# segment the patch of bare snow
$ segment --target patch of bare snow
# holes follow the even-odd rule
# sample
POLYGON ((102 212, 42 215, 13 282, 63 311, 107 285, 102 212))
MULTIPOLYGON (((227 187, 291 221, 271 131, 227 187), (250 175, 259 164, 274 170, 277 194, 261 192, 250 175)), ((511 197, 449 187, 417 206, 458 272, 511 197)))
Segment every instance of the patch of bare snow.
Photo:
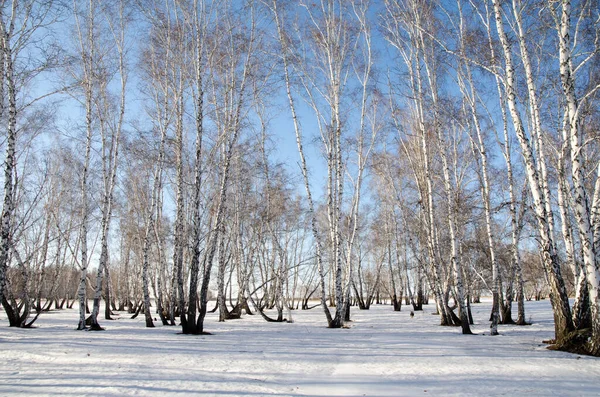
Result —
POLYGON ((36 324, 38 329, 17 329, 9 327, 3 312, 0 318, 0 395, 73 396, 190 396, 411 396, 486 395, 571 396, 600 395, 600 359, 547 350, 542 341, 553 337, 552 313, 548 301, 526 302, 526 314, 534 323, 530 326, 500 326, 501 336, 489 337, 489 302, 473 306, 476 335, 462 336, 459 328, 439 326, 439 317, 430 314, 434 307, 430 305, 410 319, 408 307, 397 313, 389 306, 375 305, 368 311, 352 310, 353 321, 348 329, 326 329, 323 312, 318 308, 308 311, 294 311, 294 324, 264 322, 259 316, 245 316, 241 319, 220 323, 216 314, 208 314, 205 327, 213 336, 179 336, 180 327, 145 328, 143 316, 131 321, 126 313, 115 321, 100 321, 108 330, 101 332, 75 331, 78 315, 76 309, 50 312, 42 315, 36 324))

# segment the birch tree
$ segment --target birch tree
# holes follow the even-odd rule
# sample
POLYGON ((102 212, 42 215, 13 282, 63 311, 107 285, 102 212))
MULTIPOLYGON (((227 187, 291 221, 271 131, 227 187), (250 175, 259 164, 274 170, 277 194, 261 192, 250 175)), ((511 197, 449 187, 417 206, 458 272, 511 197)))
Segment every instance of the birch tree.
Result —
POLYGON ((174 242, 172 275, 168 283, 165 279, 166 273, 161 265, 157 266, 158 293, 162 295, 163 286, 170 288, 170 297, 167 309, 170 321, 174 326, 176 306, 181 309, 182 300, 176 300, 182 289, 177 287, 179 276, 179 266, 183 263, 182 255, 180 222, 183 215, 183 201, 182 192, 179 188, 183 173, 182 168, 183 112, 182 105, 183 97, 184 73, 183 66, 186 55, 182 41, 181 22, 172 2, 166 2, 163 9, 158 4, 153 7, 143 8, 150 23, 149 32, 150 40, 143 53, 145 60, 144 66, 149 104, 147 109, 152 121, 151 145, 154 137, 159 143, 154 152, 156 163, 153 168, 150 186, 149 203, 143 203, 146 207, 146 216, 142 247, 142 283, 144 314, 147 327, 154 327, 150 307, 151 303, 150 290, 152 283, 150 257, 154 242, 161 253, 159 257, 162 265, 165 261, 162 253, 159 229, 162 207, 163 174, 167 165, 167 142, 171 140, 171 135, 175 129, 175 160, 177 169, 176 178, 176 211, 174 227, 174 242))
POLYGON ((205 110, 204 104, 205 88, 205 75, 207 52, 205 41, 207 41, 207 25, 209 21, 210 11, 205 1, 194 0, 189 18, 192 22, 191 27, 193 34, 193 52, 194 68, 193 89, 196 139, 195 137, 195 159, 192 210, 192 254, 190 270, 189 303, 187 317, 188 321, 196 318, 196 306, 198 298, 198 277, 201 258, 201 241, 203 232, 201 219, 202 207, 202 188, 204 172, 203 155, 204 124, 205 110))
MULTIPOLYGON (((344 287, 344 265, 342 245, 342 204, 344 197, 344 186, 345 166, 342 153, 343 118, 345 118, 343 102, 349 76, 348 62, 351 60, 356 31, 350 18, 348 4, 337 0, 324 0, 319 3, 300 3, 308 20, 309 31, 303 34, 309 34, 312 38, 302 61, 302 81, 309 104, 316 117, 325 154, 327 167, 326 199, 328 244, 330 248, 331 271, 334 285, 330 293, 335 303, 335 313, 328 323, 330 328, 339 328, 343 326, 347 304, 347 293, 344 287)), ((352 274, 348 272, 348 280, 352 274)))
POLYGON ((184 131, 185 104, 184 91, 188 83, 188 76, 185 70, 185 64, 189 59, 189 54, 185 39, 188 26, 184 24, 182 11, 173 4, 168 10, 166 28, 174 33, 173 40, 173 51, 178 55, 178 63, 169 72, 174 85, 172 90, 174 111, 174 146, 173 150, 175 155, 175 216, 173 236, 173 265, 172 300, 171 309, 174 313, 176 305, 179 311, 182 324, 185 324, 184 259, 185 235, 185 210, 184 149, 185 136, 184 131))
MULTIPOLYGON (((574 35, 572 39, 573 29, 571 25, 572 11, 572 5, 570 0, 563 0, 553 13, 557 24, 559 59, 559 70, 565 104, 563 127, 563 135, 570 145, 571 175, 573 187, 574 211, 581 246, 583 261, 588 281, 588 292, 591 309, 592 335, 588 348, 591 353, 595 355, 600 354, 600 298, 598 291, 600 280, 600 269, 597 262, 597 257, 588 195, 586 191, 585 182, 584 138, 582 129, 580 125, 580 103, 600 88, 600 84, 596 85, 580 99, 576 91, 576 76, 577 70, 583 67, 585 63, 592 59, 593 55, 588 56, 578 63, 573 59, 573 51, 577 44, 575 40, 579 32, 576 25, 574 35)), ((596 18, 595 37, 593 51, 597 52, 599 48, 597 43, 600 36, 600 14, 597 9, 592 18, 596 18)), ((581 7, 578 23, 584 18, 584 14, 591 11, 584 3, 581 7)))
MULTIPOLYGON (((96 107, 97 116, 99 123, 101 145, 102 187, 100 233, 100 255, 98 265, 93 309, 91 314, 90 321, 92 329, 101 329, 97 319, 99 313, 102 294, 103 277, 106 285, 104 296, 105 300, 105 318, 110 320, 110 288, 108 264, 109 260, 109 233, 112 220, 114 193, 117 175, 121 136, 125 120, 127 84, 128 74, 126 60, 128 42, 126 40, 129 12, 124 2, 118 1, 114 3, 104 2, 102 6, 102 15, 106 22, 106 33, 110 44, 116 55, 116 69, 115 74, 119 83, 118 102, 116 106, 112 104, 108 87, 114 77, 109 75, 101 77, 96 107), (116 108, 113 115, 113 106, 116 108)), ((103 69, 109 69, 112 65, 103 65, 103 69)))
MULTIPOLYGON (((483 95, 474 83, 474 69, 481 68, 485 72, 491 71, 494 79, 501 119, 502 136, 498 134, 499 127, 492 117, 484 117, 495 132, 497 142, 501 149, 506 166, 509 200, 509 209, 511 225, 511 232, 512 272, 516 278, 517 290, 516 297, 518 304, 518 316, 516 324, 521 325, 526 324, 525 320, 523 280, 520 262, 519 244, 521 232, 523 225, 523 216, 519 217, 519 213, 523 214, 525 203, 521 203, 522 212, 517 209, 518 202, 515 190, 515 180, 511 140, 508 129, 508 116, 506 110, 506 100, 503 88, 503 75, 498 71, 473 61, 471 54, 477 54, 479 50, 473 41, 473 33, 468 30, 475 28, 469 25, 462 9, 469 3, 463 2, 458 2, 459 23, 459 64, 465 77, 459 81, 459 86, 467 100, 468 108, 473 119, 472 124, 477 134, 477 138, 474 142, 474 148, 478 146, 481 159, 482 171, 485 175, 483 170, 485 149, 483 142, 480 138, 482 129, 479 119, 481 113, 491 115, 492 113, 489 108, 481 99, 483 95), (476 110, 481 107, 480 113, 476 110)), ((475 21, 479 22, 487 33, 487 45, 489 52, 489 58, 492 65, 497 65, 498 59, 497 48, 491 29, 491 23, 488 6, 481 10, 474 2, 469 2, 470 7, 466 8, 466 13, 473 12, 475 21)), ((509 315, 512 302, 512 281, 509 279, 509 290, 506 297, 506 310, 502 316, 502 323, 509 323, 513 321, 509 315)), ((538 109, 534 98, 531 104, 532 108, 538 109)), ((502 288, 494 282, 494 289, 502 288)), ((486 214, 491 206, 487 205, 486 214)), ((497 306, 494 302, 493 312, 497 306)), ((482 51, 486 52, 484 44, 482 51)))
POLYGON ((551 297, 554 313, 556 342, 560 343, 566 340, 573 327, 571 312, 558 258, 547 209, 547 197, 544 191, 543 177, 537 169, 533 147, 529 138, 526 134, 525 128, 517 103, 515 68, 513 60, 513 52, 505 30, 503 12, 499 1, 493 0, 493 11, 498 37, 500 41, 504 58, 504 77, 503 81, 507 103, 510 113, 514 129, 518 139, 526 168, 526 173, 530 191, 532 195, 541 241, 544 268, 547 274, 551 290, 551 297))
POLYGON ((278 8, 279 0, 273 0, 269 5, 274 16, 277 30, 277 36, 281 49, 281 55, 283 67, 285 90, 294 127, 294 131, 300 159, 300 164, 308 207, 308 215, 310 219, 312 235, 315 246, 315 254, 319 279, 318 283, 320 292, 320 302, 328 323, 331 324, 333 320, 331 313, 327 305, 327 298, 325 286, 325 274, 322 241, 317 226, 317 217, 309 177, 307 163, 304 151, 303 135, 296 109, 296 102, 292 92, 292 64, 295 59, 293 49, 290 42, 290 37, 284 29, 284 22, 283 17, 278 8))
POLYGON ((87 271, 89 263, 88 252, 88 233, 90 206, 88 195, 92 142, 94 125, 93 112, 93 104, 95 80, 94 71, 96 59, 96 43, 95 39, 96 31, 95 21, 96 11, 95 1, 89 0, 86 5, 87 9, 80 10, 75 2, 73 7, 75 26, 77 37, 77 49, 81 64, 81 76, 74 75, 75 80, 79 79, 83 96, 82 105, 85 111, 85 146, 83 164, 81 175, 81 214, 80 239, 79 245, 81 258, 79 263, 80 271, 80 276, 78 292, 79 304, 79 319, 78 330, 87 329, 86 323, 87 291, 87 271))
MULTIPOLYGON (((498 262, 496 256, 495 245, 496 243, 493 231, 491 201, 490 196, 491 187, 488 172, 488 156, 487 152, 478 110, 478 100, 473 80, 473 75, 470 62, 463 62, 459 67, 458 83, 470 115, 467 122, 470 134, 473 131, 471 138, 473 149, 477 152, 479 160, 477 162, 480 168, 480 188, 484 211, 490 262, 492 266, 492 291, 493 299, 492 308, 491 335, 498 335, 498 331, 497 327, 500 320, 500 278, 498 262)), ((464 42, 466 35, 461 1, 457 1, 457 5, 459 16, 459 42, 461 53, 466 54, 466 46, 464 42)))
POLYGON ((56 55, 49 43, 49 28, 55 20, 61 7, 52 0, 13 0, 0 2, 0 116, 5 124, 5 144, 6 152, 3 167, 4 173, 2 211, 0 217, 0 304, 4 304, 4 293, 6 286, 6 277, 11 260, 11 250, 15 249, 14 233, 16 201, 15 191, 17 183, 17 168, 19 150, 20 122, 25 110, 53 93, 48 91, 33 99, 26 94, 30 83, 36 81, 36 77, 54 66, 56 60, 52 57, 56 55), (36 46, 43 51, 38 59, 30 59, 30 53, 36 46))
POLYGON ((310 209, 313 219, 313 234, 315 239, 323 305, 329 328, 343 327, 349 305, 353 268, 351 257, 356 234, 354 227, 359 228, 360 196, 365 162, 368 157, 371 136, 367 141, 363 135, 366 125, 366 111, 370 93, 369 82, 373 65, 370 30, 367 21, 369 2, 363 1, 354 3, 329 0, 316 3, 300 2, 301 18, 307 23, 305 28, 296 28, 294 32, 297 42, 291 41, 289 33, 285 31, 282 16, 276 8, 282 3, 273 2, 271 7, 275 14, 279 39, 283 54, 285 83, 301 159, 301 166, 310 209), (326 200, 327 242, 320 240, 302 140, 302 135, 297 118, 296 107, 291 89, 291 78, 294 74, 300 78, 299 91, 313 113, 320 136, 327 169, 326 200), (356 136, 358 144, 355 183, 348 210, 351 215, 347 218, 352 225, 346 237, 344 231, 344 215, 346 175, 350 169, 344 158, 343 141, 351 133, 346 124, 351 118, 348 98, 355 81, 362 89, 360 102, 359 131, 356 136), (331 313, 326 303, 325 272, 325 257, 329 259, 331 282, 330 298, 335 307, 335 313, 331 313), (355 78, 351 66, 354 62, 355 71, 355 78), (293 58, 295 68, 290 67, 293 58), (330 248, 325 253, 324 247, 330 248), (305 45, 299 46, 301 40, 305 45), (360 63, 360 69, 355 67, 360 63))
MULTIPOLYGON (((204 332, 204 319, 207 311, 208 291, 213 263, 222 234, 228 202, 228 193, 232 163, 238 141, 243 129, 243 123, 249 111, 249 103, 253 97, 248 92, 256 87, 253 84, 260 75, 256 76, 252 73, 259 70, 257 52, 260 41, 258 25, 262 21, 253 0, 238 9, 233 3, 225 2, 215 26, 214 46, 219 49, 219 53, 210 64, 213 77, 208 84, 210 93, 209 102, 214 111, 212 117, 219 135, 216 153, 221 154, 220 173, 211 213, 214 214, 209 222, 210 227, 201 261, 203 271, 199 296, 200 306, 197 313, 195 306, 189 305, 194 310, 188 310, 187 317, 182 316, 182 328, 184 334, 200 334, 204 332), (238 19, 242 15, 233 13, 241 10, 248 12, 250 18, 245 23, 238 19)), ((195 267, 192 271, 200 271, 195 267)))
MULTIPOLYGON (((143 262, 142 267, 142 279, 144 312, 146 327, 154 327, 150 307, 150 257, 152 242, 160 243, 156 235, 156 224, 160 215, 160 198, 162 187, 163 172, 165 164, 165 157, 167 134, 171 121, 169 109, 171 104, 169 92, 170 86, 164 73, 160 70, 161 66, 169 63, 171 50, 168 46, 162 50, 152 46, 147 50, 148 58, 150 64, 147 70, 149 77, 153 82, 150 86, 153 98, 153 106, 151 112, 154 121, 155 129, 159 131, 160 139, 156 161, 153 171, 150 198, 150 204, 147 209, 146 220, 142 251, 143 262), (159 60, 162 54, 167 55, 159 60)), ((158 274, 157 281, 162 280, 163 274, 158 274)), ((159 286, 159 291, 163 290, 159 286)), ((166 35, 171 34, 167 31, 166 35)))
MULTIPOLYGON (((411 122, 408 127, 415 130, 418 142, 411 142, 414 146, 408 146, 407 139, 401 139, 403 152, 409 159, 419 192, 419 204, 423 212, 422 221, 426 231, 426 243, 428 260, 430 265, 430 283, 441 318, 441 325, 448 325, 454 322, 451 311, 447 303, 449 288, 448 278, 440 257, 440 248, 438 242, 439 229, 436 219, 437 206, 434 197, 434 178, 432 166, 432 139, 437 139, 441 148, 444 148, 439 103, 438 80, 435 50, 430 36, 424 33, 432 29, 432 7, 417 1, 387 1, 384 26, 388 43, 398 52, 409 76, 411 122), (427 103, 431 103, 431 116, 427 112, 427 103), (415 155, 415 149, 418 149, 419 159, 415 155)), ((400 132, 405 129, 395 116, 393 120, 396 128, 400 132)), ((398 116, 399 112, 395 109, 392 114, 398 116)))

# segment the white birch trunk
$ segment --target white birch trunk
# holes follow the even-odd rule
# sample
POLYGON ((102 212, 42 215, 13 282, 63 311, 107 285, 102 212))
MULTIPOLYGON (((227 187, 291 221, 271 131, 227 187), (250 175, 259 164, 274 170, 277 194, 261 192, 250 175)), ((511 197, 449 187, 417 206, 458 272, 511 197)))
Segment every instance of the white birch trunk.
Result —
MULTIPOLYGON (((498 325, 500 318, 499 308, 500 304, 500 289, 499 268, 495 250, 495 240, 493 232, 491 203, 490 194, 490 186, 488 172, 488 158, 484 139, 477 110, 477 98, 470 65, 467 61, 463 65, 465 75, 463 79, 459 79, 459 84, 464 98, 468 104, 474 130, 475 130, 475 137, 470 137, 474 149, 479 157, 480 173, 480 189, 484 210, 488 247, 492 269, 492 293, 493 297, 492 310, 492 321, 490 327, 490 335, 498 335, 498 325)), ((460 36, 463 37, 463 17, 461 4, 459 0, 458 5, 460 16, 460 36)), ((466 48, 463 40, 461 40, 461 49, 465 52, 466 48)), ((471 123, 467 123, 470 127, 471 123)))
POLYGON ((174 242, 173 253, 174 275, 176 279, 176 283, 172 292, 173 296, 178 298, 176 300, 182 323, 185 321, 185 305, 183 263, 184 243, 184 217, 185 213, 184 202, 183 156, 183 116, 184 112, 183 105, 183 81, 180 81, 180 86, 178 89, 178 97, 176 101, 176 132, 175 145, 176 167, 176 196, 175 200, 176 208, 176 212, 174 228, 174 242))
POLYGON ((327 305, 327 298, 325 284, 325 273, 322 254, 322 243, 318 232, 316 214, 312 197, 308 174, 308 170, 304 153, 302 134, 296 111, 295 101, 292 95, 290 73, 289 50, 277 6, 278 0, 273 0, 272 5, 272 11, 274 15, 280 44, 282 48, 282 55, 286 92, 290 110, 292 117, 300 161, 300 165, 303 177, 304 186, 306 191, 307 197, 309 217, 311 222, 311 229, 315 245, 315 254, 317 263, 319 279, 321 305, 329 325, 332 321, 331 313, 327 305))
POLYGON ((537 150, 537 162, 540 174, 540 180, 544 197, 547 217, 551 235, 554 240, 554 217, 551 202, 551 195, 548 180, 548 174, 546 162, 545 147, 543 136, 544 132, 542 127, 536 87, 528 49, 525 38, 525 33, 522 22, 521 13, 519 9, 521 5, 519 0, 512 0, 513 12, 517 29, 517 35, 521 57, 525 73, 528 96, 532 130, 532 134, 537 150))
MULTIPOLYGON (((119 3, 114 6, 118 8, 118 17, 117 22, 119 26, 115 26, 115 21, 109 18, 108 24, 113 36, 118 55, 118 71, 120 79, 120 87, 118 113, 114 126, 108 119, 110 115, 110 95, 108 91, 108 80, 99 81, 99 96, 97 110, 101 136, 102 148, 101 147, 103 179, 101 231, 100 242, 101 249, 97 272, 93 310, 91 316, 91 326, 95 329, 102 329, 98 322, 98 318, 102 294, 103 274, 106 278, 105 311, 105 318, 110 320, 110 290, 109 269, 108 265, 109 259, 108 240, 112 217, 113 202, 118 166, 120 138, 123 126, 125 114, 127 79, 127 73, 125 67, 125 26, 124 3, 119 3)), ((89 66, 95 66, 92 62, 89 66)), ((94 42, 89 44, 93 46, 94 42)))
MULTIPOLYGON (((561 218, 561 229, 565 246, 566 262, 570 266, 575 278, 575 300, 572 313, 574 325, 577 329, 588 326, 589 328, 589 316, 586 315, 587 302, 582 302, 583 299, 588 300, 587 289, 587 280, 584 267, 575 251, 575 246, 571 221, 571 213, 568 209, 574 207, 571 203, 571 197, 566 167, 569 154, 570 141, 569 136, 569 128, 563 125, 563 143, 557 160, 558 198, 558 205, 561 218)), ((566 112, 562 123, 568 123, 568 112, 566 112)))
POLYGON ((206 30, 206 23, 205 4, 203 0, 193 0, 193 25, 195 60, 195 81, 194 81, 196 138, 195 149, 194 186, 192 216, 192 254, 190 270, 189 300, 186 321, 195 321, 197 310, 198 286, 198 278, 201 257, 200 241, 202 237, 201 210, 201 205, 203 178, 204 169, 203 164, 204 110, 204 70, 206 66, 204 62, 204 42, 206 30))
MULTIPOLYGON (((0 82, 8 88, 8 112, 6 136, 6 155, 4 163, 4 195, 0 228, 0 305, 2 305, 5 298, 4 293, 6 282, 6 273, 8 268, 10 255, 9 254, 12 244, 12 235, 11 237, 14 213, 14 188, 15 180, 14 171, 16 151, 16 140, 17 136, 16 123, 17 116, 16 93, 13 58, 11 48, 12 44, 10 40, 12 31, 12 26, 14 26, 14 19, 10 22, 10 26, 5 25, 3 15, 0 19, 2 24, 0 33, 2 33, 2 61, 5 74, 0 82)), ((16 16, 13 11, 13 18, 16 16)))
MULTIPOLYGON (((149 254, 151 246, 150 239, 151 234, 156 234, 155 221, 155 217, 158 212, 159 197, 161 186, 162 171, 164 162, 164 155, 166 139, 166 128, 161 129, 161 137, 156 167, 154 171, 154 175, 151 196, 151 203, 148 214, 142 250, 142 285, 144 312, 146 327, 154 327, 153 321, 150 308, 149 274, 149 254)), ((160 295, 161 291, 160 281, 162 278, 162 274, 158 275, 159 284, 158 289, 160 295)), ((159 254, 159 258, 163 255, 159 254)), ((158 235, 156 235, 157 239, 158 242, 158 235)))
POLYGON ((501 8, 498 0, 492 0, 498 36, 503 49, 505 64, 505 87, 508 105, 516 134, 519 141, 526 168, 526 173, 534 203, 534 207, 538 223, 538 227, 541 239, 543 264, 549 279, 552 293, 551 298, 554 310, 555 326, 555 332, 557 341, 563 340, 573 328, 569 303, 559 264, 547 213, 545 200, 540 182, 540 177, 535 162, 532 147, 524 128, 517 105, 516 94, 515 69, 512 59, 512 51, 505 32, 501 8))
MULTIPOLYGON (((524 283, 522 273, 519 249, 519 242, 520 230, 517 213, 513 171, 512 168, 512 161, 511 146, 508 131, 508 120, 506 112, 506 103, 502 88, 501 80, 498 73, 494 73, 495 82, 502 119, 502 124, 504 144, 499 142, 506 165, 510 202, 509 206, 511 223, 511 238, 512 242, 511 247, 513 271, 516 279, 517 289, 516 295, 518 307, 518 317, 516 323, 518 325, 525 325, 524 290, 524 283)), ((492 61, 492 65, 497 65, 497 61, 494 42, 492 40, 490 21, 485 19, 480 15, 487 30, 488 42, 492 61)))
POLYGON ((424 153, 425 161, 429 210, 431 256, 434 264, 434 279, 439 290, 438 294, 440 299, 438 303, 443 325, 449 325, 453 323, 452 314, 448 306, 449 283, 443 276, 444 271, 438 259, 441 258, 441 248, 439 243, 438 232, 435 227, 434 195, 432 179, 429 162, 429 143, 426 137, 424 99, 425 91, 428 87, 432 102, 433 112, 432 128, 439 139, 442 133, 439 117, 439 108, 437 78, 435 69, 434 60, 428 52, 431 48, 426 41, 426 37, 424 31, 422 11, 418 3, 411 3, 414 20, 415 36, 413 45, 417 54, 416 78, 418 93, 417 92, 419 115, 419 121, 421 132, 421 140, 424 153), (425 68, 425 76, 422 76, 421 68, 425 68))
POLYGON ((600 304, 598 291, 600 279, 600 270, 597 266, 593 230, 590 221, 589 203, 585 187, 585 176, 582 140, 582 131, 580 127, 578 103, 575 91, 575 80, 572 68, 571 50, 572 42, 570 37, 571 23, 571 0, 562 0, 562 8, 558 33, 559 37, 559 51, 560 73, 568 120, 562 125, 568 129, 568 135, 570 139, 571 157, 571 173, 573 186, 574 212, 578 228, 583 258, 588 280, 588 290, 592 319, 592 336, 589 348, 593 354, 600 354, 600 304))
MULTIPOLYGON (((351 231, 346 243, 346 261, 345 265, 346 273, 345 292, 343 308, 341 315, 343 319, 347 318, 345 311, 349 307, 348 303, 350 298, 351 286, 353 282, 353 254, 357 233, 360 227, 360 211, 361 195, 364 171, 368 160, 373 149, 378 132, 378 128, 376 125, 376 115, 371 120, 371 135, 367 147, 365 147, 365 138, 367 118, 367 107, 370 94, 368 89, 373 62, 372 58, 371 39, 371 34, 367 16, 368 8, 368 3, 362 2, 354 6, 354 11, 360 26, 361 34, 364 39, 364 70, 362 74, 359 78, 362 88, 360 124, 358 134, 358 145, 356 150, 358 167, 353 194, 351 210, 348 219, 351 224, 349 228, 351 231)), ((376 110, 377 103, 370 103, 376 110)), ((343 189, 343 181, 342 179, 340 188, 343 189)))
POLYGON ((454 190, 450 175, 450 171, 447 158, 445 151, 447 146, 442 132, 438 128, 438 135, 439 153, 442 160, 442 164, 444 181, 444 185, 447 201, 448 208, 447 215, 447 220, 449 228, 451 251, 451 262, 453 267, 459 312, 463 334, 471 334, 470 326, 467 311, 464 289, 462 264, 459 252, 459 241, 457 235, 455 221, 456 214, 458 210, 456 204, 456 194, 454 190))
POLYGON ((76 18, 78 26, 80 52, 82 56, 82 63, 84 74, 85 115, 86 137, 86 144, 81 181, 81 207, 80 248, 81 252, 80 277, 78 290, 79 306, 79 319, 78 330, 86 329, 86 317, 87 298, 86 294, 87 286, 88 248, 87 236, 88 232, 89 203, 88 194, 88 181, 90 161, 93 130, 92 99, 93 95, 94 83, 92 70, 95 55, 94 38, 94 27, 95 5, 93 0, 89 0, 88 5, 88 12, 87 31, 84 36, 79 25, 80 21, 76 18))
MULTIPOLYGON (((204 330, 204 321, 207 310, 208 298, 208 290, 213 262, 219 240, 224 238, 224 219, 227 207, 228 188, 232 162, 235 150, 242 127, 241 120, 246 97, 246 88, 251 78, 251 70, 255 49, 256 31, 254 7, 250 8, 250 30, 244 56, 239 64, 237 58, 230 59, 230 69, 225 72, 230 85, 225 97, 221 98, 227 105, 221 110, 224 114, 217 124, 224 139, 224 152, 222 170, 222 177, 219 188, 216 204, 216 213, 214 217, 213 228, 209 233, 204 256, 202 260, 203 274, 199 297, 200 305, 198 317, 188 317, 182 324, 184 334, 202 334, 204 330), (243 68, 240 72, 238 65, 243 68)), ((197 135, 197 155, 201 155, 201 144, 198 140, 201 135, 197 135)), ((230 35, 238 33, 231 26, 227 26, 230 35)), ((202 132, 202 124, 197 124, 197 134, 202 132)), ((231 47, 230 51, 235 54, 236 48, 231 47)))

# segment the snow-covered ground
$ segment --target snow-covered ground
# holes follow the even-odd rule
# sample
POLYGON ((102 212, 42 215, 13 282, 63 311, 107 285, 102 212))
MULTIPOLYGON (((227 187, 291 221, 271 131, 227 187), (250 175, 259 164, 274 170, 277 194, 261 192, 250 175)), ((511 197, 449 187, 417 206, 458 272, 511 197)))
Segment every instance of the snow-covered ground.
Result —
POLYGON ((408 307, 395 314, 390 306, 374 306, 368 311, 352 310, 353 320, 349 329, 327 329, 321 308, 293 312, 295 323, 266 323, 257 315, 218 324, 216 314, 208 314, 206 330, 215 334, 208 336, 186 336, 177 334, 181 328, 169 327, 144 328, 143 315, 132 321, 126 314, 116 321, 101 321, 107 330, 103 332, 76 332, 77 314, 74 309, 43 314, 37 322, 38 329, 10 329, 3 311, 0 316, 0 396, 28 395, 77 396, 165 396, 169 395, 260 396, 405 396, 491 395, 564 396, 600 395, 600 359, 547 350, 542 341, 553 337, 552 317, 549 301, 526 302, 527 319, 534 322, 530 327, 500 326, 501 336, 489 337, 489 303, 474 306, 476 336, 462 336, 459 328, 439 327, 438 316, 431 315, 432 305, 410 319, 408 307))

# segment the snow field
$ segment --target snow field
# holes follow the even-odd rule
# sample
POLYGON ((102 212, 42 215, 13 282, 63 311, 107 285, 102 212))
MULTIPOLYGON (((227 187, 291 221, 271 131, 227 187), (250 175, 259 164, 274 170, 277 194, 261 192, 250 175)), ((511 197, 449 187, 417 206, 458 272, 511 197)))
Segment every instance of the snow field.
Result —
POLYGON ((542 341, 553 337, 552 315, 549 301, 526 302, 527 319, 534 321, 532 326, 500 326, 501 336, 489 337, 489 302, 473 306, 475 336, 462 336, 458 327, 439 327, 439 317, 430 314, 434 307, 430 305, 410 319, 408 306, 400 312, 393 312, 391 306, 373 305, 369 312, 352 308, 353 321, 348 329, 328 330, 321 308, 293 312, 295 323, 266 323, 257 314, 218 324, 216 314, 209 314, 204 327, 214 335, 200 336, 179 335, 180 327, 145 328, 143 315, 132 321, 125 313, 116 321, 100 321, 108 329, 104 332, 76 331, 77 309, 50 312, 42 315, 36 324, 38 329, 9 329, 4 312, 0 317, 0 396, 32 395, 41 396, 339 396, 440 396, 457 395, 600 396, 600 359, 547 350, 542 341))

